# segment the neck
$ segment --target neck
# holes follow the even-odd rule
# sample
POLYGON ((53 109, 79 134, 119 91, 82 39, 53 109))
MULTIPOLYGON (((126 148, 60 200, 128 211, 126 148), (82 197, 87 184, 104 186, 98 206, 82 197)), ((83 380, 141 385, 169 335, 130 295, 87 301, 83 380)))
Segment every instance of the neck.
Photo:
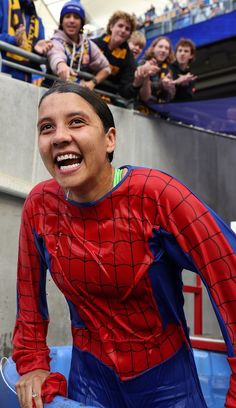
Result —
POLYGON ((111 38, 109 42, 108 47, 111 51, 120 46, 121 44, 116 42, 111 38))
POLYGON ((179 63, 180 68, 183 70, 187 69, 188 68, 188 64, 186 63, 181 63, 183 64, 179 63))
POLYGON ((66 195, 68 199, 81 203, 89 202, 93 202, 98 200, 107 194, 111 191, 113 187, 114 172, 114 168, 109 162, 102 174, 100 174, 94 181, 94 177, 90 182, 86 181, 84 187, 80 185, 79 189, 71 187, 73 188, 67 190, 66 195))
POLYGON ((75 34, 77 35, 69 36, 67 33, 67 35, 70 39, 71 40, 75 43, 78 44, 80 41, 80 34, 75 34))

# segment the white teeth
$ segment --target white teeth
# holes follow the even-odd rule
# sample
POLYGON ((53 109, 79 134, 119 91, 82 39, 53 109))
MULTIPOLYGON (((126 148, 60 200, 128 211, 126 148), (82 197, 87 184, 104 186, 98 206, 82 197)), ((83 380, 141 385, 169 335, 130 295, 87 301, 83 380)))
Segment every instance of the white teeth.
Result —
POLYGON ((78 159, 79 157, 78 155, 72 154, 66 154, 64 155, 58 156, 56 160, 58 161, 56 162, 58 162, 69 159, 78 159))
POLYGON ((71 165, 65 166, 61 166, 60 169, 63 170, 67 169, 67 170, 71 168, 76 168, 80 166, 80 163, 76 163, 71 165))

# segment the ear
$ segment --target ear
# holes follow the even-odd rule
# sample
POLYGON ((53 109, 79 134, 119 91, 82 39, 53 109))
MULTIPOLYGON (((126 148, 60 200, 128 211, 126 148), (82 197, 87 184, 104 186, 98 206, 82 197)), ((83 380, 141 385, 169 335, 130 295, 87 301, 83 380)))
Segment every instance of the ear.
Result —
POLYGON ((116 146, 116 130, 113 126, 112 128, 111 126, 105 135, 106 139, 107 147, 107 153, 110 153, 114 151, 116 146))

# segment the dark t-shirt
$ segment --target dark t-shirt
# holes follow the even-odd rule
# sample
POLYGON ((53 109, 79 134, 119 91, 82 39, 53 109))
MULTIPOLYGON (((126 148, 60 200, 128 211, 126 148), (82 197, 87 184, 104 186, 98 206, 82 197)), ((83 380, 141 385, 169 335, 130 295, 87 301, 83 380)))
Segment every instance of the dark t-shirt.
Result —
MULTIPOLYGON (((192 81, 185 85, 176 85, 176 91, 175 96, 172 102, 177 101, 179 102, 184 101, 188 101, 192 100, 194 92, 195 92, 195 83, 196 82, 192 81)), ((178 78, 180 74, 181 75, 184 75, 190 72, 190 67, 187 68, 183 70, 179 65, 180 64, 176 61, 170 65, 170 67, 172 74, 174 80, 178 78)))
MULTIPOLYGON (((127 42, 125 41, 120 47, 110 50, 108 46, 111 36, 106 34, 101 37, 94 39, 93 40, 101 50, 109 61, 111 69, 111 75, 106 79, 116 86, 118 93, 125 98, 130 99, 135 98, 138 92, 138 88, 134 88, 132 84, 134 79, 134 75, 136 67, 136 62, 131 51, 130 50, 127 42)), ((97 87, 100 89, 111 91, 106 85, 102 84, 97 87)))

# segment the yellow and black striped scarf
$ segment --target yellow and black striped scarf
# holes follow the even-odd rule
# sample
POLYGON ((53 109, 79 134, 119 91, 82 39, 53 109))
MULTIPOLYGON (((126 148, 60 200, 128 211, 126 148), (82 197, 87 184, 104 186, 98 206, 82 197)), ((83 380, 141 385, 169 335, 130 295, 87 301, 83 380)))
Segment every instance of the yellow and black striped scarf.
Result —
POLYGON ((115 48, 114 50, 110 51, 108 47, 109 41, 110 43, 111 36, 112 35, 108 34, 103 37, 102 42, 103 43, 99 43, 99 46, 106 57, 108 59, 111 70, 111 74, 112 76, 116 76, 120 71, 127 57, 128 50, 128 46, 125 42, 119 47, 115 48))
POLYGON ((81 58, 81 63, 80 70, 86 70, 90 63, 90 47, 89 42, 86 38, 83 45, 83 51, 81 45, 76 48, 75 52, 73 52, 73 45, 68 43, 64 40, 63 43, 65 49, 65 53, 67 57, 67 64, 76 71, 78 70, 78 65, 81 58), (81 52, 83 53, 81 57, 81 52), (72 59, 73 57, 73 61, 71 61, 72 59))
POLYGON ((169 65, 165 62, 164 62, 159 66, 161 70, 160 71, 159 76, 160 78, 164 78, 170 71, 169 65))
MULTIPOLYGON (((19 0, 9 0, 8 19, 8 34, 14 36, 16 30, 21 24, 25 25, 25 20, 20 5, 19 0)), ((34 41, 38 37, 39 33, 39 22, 38 18, 35 13, 30 16, 30 21, 28 33, 24 33, 23 44, 19 47, 25 50, 31 52, 33 51, 34 41)), ((13 60, 20 61, 28 61, 28 59, 18 55, 8 52, 7 57, 13 60)))

